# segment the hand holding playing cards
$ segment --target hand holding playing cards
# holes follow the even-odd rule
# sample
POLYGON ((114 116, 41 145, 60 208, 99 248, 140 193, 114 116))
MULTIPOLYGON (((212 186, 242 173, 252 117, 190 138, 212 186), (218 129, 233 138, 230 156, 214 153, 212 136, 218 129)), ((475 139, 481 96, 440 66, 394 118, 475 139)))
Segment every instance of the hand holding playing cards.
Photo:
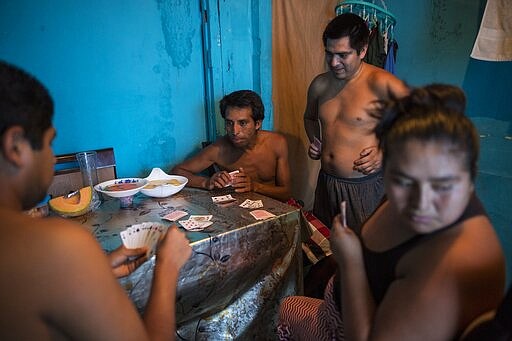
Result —
POLYGON ((320 159, 322 150, 322 142, 316 137, 315 136, 312 143, 310 143, 308 154, 309 155, 311 159, 316 160, 320 159))
POLYGON ((209 190, 213 190, 215 188, 223 188, 231 184, 231 178, 230 174, 226 171, 219 171, 214 174, 208 179, 207 179, 205 187, 209 190))
POLYGON ((232 185, 236 192, 240 193, 252 191, 253 189, 253 185, 252 180, 250 176, 244 172, 244 168, 240 167, 239 172, 235 174, 233 174, 232 179, 232 185))
POLYGON ((137 268, 147 260, 146 254, 148 249, 144 247, 141 248, 129 249, 122 245, 120 247, 108 254, 108 258, 111 266, 113 274, 118 278, 127 276, 137 269, 137 268))
POLYGON ((178 271, 186 262, 190 256, 192 251, 184 232, 179 231, 177 227, 174 225, 167 230, 167 232, 158 246, 156 259, 159 264, 163 264, 165 268, 171 267, 178 271))

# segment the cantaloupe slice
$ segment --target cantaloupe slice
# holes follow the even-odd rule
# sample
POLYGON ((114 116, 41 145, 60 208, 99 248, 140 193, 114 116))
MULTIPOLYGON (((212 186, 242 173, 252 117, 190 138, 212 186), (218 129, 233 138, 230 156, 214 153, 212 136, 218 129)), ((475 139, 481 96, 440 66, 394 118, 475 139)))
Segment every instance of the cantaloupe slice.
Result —
POLYGON ((75 195, 68 197, 67 195, 54 198, 49 201, 49 207, 55 212, 60 215, 69 217, 73 217, 82 215, 90 211, 90 205, 92 198, 92 187, 84 187, 75 195))

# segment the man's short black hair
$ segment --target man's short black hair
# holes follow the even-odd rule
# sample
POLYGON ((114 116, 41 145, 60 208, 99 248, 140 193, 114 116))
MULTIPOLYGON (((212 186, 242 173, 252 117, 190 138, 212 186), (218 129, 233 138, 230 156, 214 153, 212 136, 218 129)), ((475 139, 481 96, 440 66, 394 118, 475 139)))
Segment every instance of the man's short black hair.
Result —
POLYGON ((369 42, 369 30, 365 21, 360 17, 352 13, 345 13, 337 16, 329 22, 324 31, 323 36, 323 43, 325 47, 327 43, 327 39, 336 40, 345 37, 349 37, 350 46, 360 54, 362 50, 369 42))
POLYGON ((24 129, 25 136, 33 148, 38 150, 42 148, 43 138, 44 132, 51 127, 54 109, 53 102, 47 90, 39 81, 29 74, 22 70, 4 61, 0 61, 0 137, 4 134, 6 130, 13 126, 20 126, 24 129))
POLYGON ((231 107, 244 108, 250 107, 252 110, 252 117, 255 122, 259 120, 262 121, 264 118, 264 106, 260 96, 255 92, 251 90, 238 90, 227 95, 223 97, 220 103, 220 110, 221 116, 225 119, 227 107, 231 107))

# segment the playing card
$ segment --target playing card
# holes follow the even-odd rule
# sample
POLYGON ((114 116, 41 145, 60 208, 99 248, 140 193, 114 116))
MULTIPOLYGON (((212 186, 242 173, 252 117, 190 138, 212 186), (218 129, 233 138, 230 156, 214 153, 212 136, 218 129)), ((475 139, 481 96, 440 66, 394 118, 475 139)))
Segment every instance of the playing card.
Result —
POLYGON ((243 203, 238 206, 245 208, 249 208, 251 203, 252 203, 252 200, 248 199, 246 199, 243 203))
POLYGON ((178 210, 176 210, 162 217, 162 219, 164 219, 172 221, 176 221, 185 216, 189 214, 188 213, 184 211, 178 210))
POLYGON ((313 144, 316 148, 320 150, 322 145, 322 142, 316 137, 314 137, 313 140, 313 144))
POLYGON ((231 179, 229 183, 224 186, 225 187, 231 186, 234 178, 234 175, 239 173, 239 170, 237 170, 227 173, 229 174, 231 179))
POLYGON ((212 197, 212 201, 215 203, 224 203, 232 201, 236 201, 235 197, 234 199, 229 193, 228 195, 218 196, 216 196, 212 197))
POLYGON ((189 218, 189 220, 202 221, 210 221, 213 217, 213 215, 191 215, 189 218))
POLYGON ((130 249, 144 247, 148 248, 147 254, 148 259, 153 256, 156 250, 156 246, 159 239, 161 235, 165 232, 166 228, 165 226, 159 223, 155 222, 146 222, 139 224, 133 225, 120 232, 121 239, 125 247, 130 249))
POLYGON ((213 224, 213 222, 209 221, 198 221, 190 219, 186 220, 182 220, 178 222, 187 230, 190 231, 200 231, 213 224))
POLYGON ((275 217, 275 215, 265 210, 254 210, 249 213, 256 219, 259 220, 267 219, 273 217, 275 217))
POLYGON ((123 245, 125 245, 126 248, 133 248, 131 245, 131 240, 129 236, 129 232, 126 230, 120 232, 120 235, 123 245))
POLYGON ((238 206, 245 208, 254 209, 263 207, 263 205, 262 200, 255 200, 255 201, 248 199, 246 199, 243 203, 238 206))

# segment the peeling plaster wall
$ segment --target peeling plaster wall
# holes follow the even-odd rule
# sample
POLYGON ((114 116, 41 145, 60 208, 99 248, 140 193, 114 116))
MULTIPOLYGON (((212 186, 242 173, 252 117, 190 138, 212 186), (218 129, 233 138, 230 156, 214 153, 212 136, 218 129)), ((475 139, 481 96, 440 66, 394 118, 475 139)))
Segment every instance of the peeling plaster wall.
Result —
POLYGON ((45 83, 53 96, 56 106, 54 124, 58 131, 53 150, 58 154, 113 146, 115 151, 119 177, 146 176, 152 167, 166 168, 197 150, 206 137, 204 106, 204 84, 201 37, 201 20, 198 1, 169 0, 149 1, 103 1, 73 2, 58 0, 33 1, 20 0, 0 3, 0 58, 26 69, 45 83))

